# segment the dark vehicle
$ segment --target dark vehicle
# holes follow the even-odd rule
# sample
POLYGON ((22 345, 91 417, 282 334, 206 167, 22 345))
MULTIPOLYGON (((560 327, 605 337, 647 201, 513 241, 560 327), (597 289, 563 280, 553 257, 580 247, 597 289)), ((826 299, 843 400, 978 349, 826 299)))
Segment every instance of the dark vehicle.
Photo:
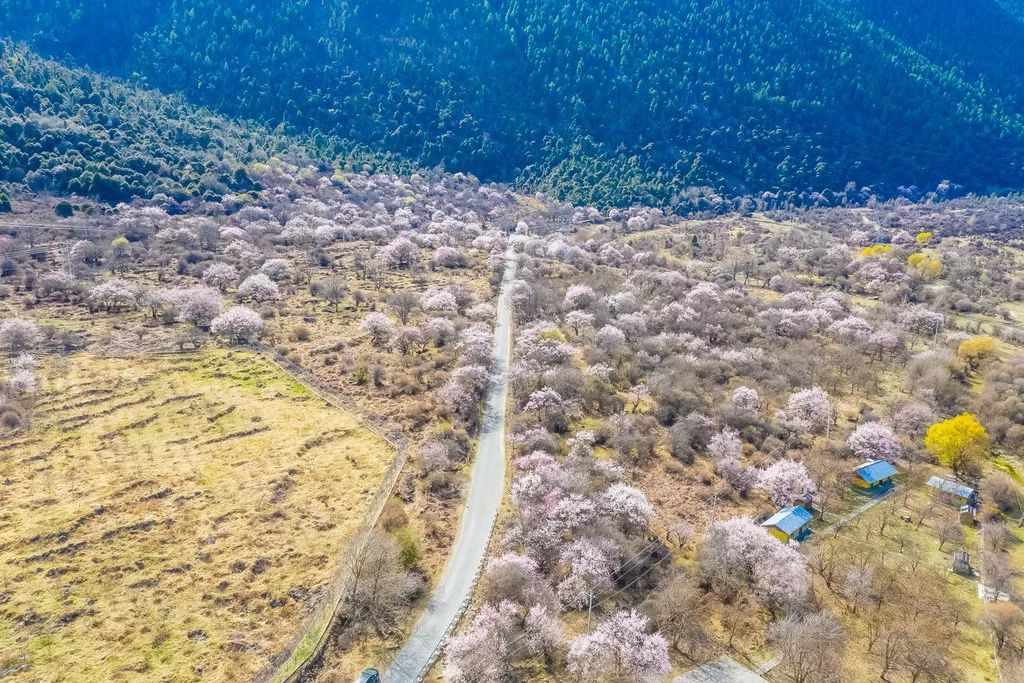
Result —
POLYGON ((357 683, 381 683, 381 679, 378 670, 373 668, 367 668, 362 672, 357 680, 357 683))

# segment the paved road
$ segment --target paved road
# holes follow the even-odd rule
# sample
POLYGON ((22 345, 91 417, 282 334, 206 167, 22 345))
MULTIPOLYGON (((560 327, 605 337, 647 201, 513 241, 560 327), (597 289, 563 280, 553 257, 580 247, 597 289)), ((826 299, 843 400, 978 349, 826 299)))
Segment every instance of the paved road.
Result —
POLYGON ((515 275, 516 262, 511 248, 507 255, 508 261, 497 305, 497 320, 494 343, 494 380, 486 398, 483 422, 464 512, 448 564, 431 600, 383 679, 383 683, 414 683, 428 663, 463 604, 471 595, 475 576, 485 555, 490 535, 504 491, 505 467, 505 413, 508 393, 507 370, 511 353, 511 336, 509 286, 515 275))

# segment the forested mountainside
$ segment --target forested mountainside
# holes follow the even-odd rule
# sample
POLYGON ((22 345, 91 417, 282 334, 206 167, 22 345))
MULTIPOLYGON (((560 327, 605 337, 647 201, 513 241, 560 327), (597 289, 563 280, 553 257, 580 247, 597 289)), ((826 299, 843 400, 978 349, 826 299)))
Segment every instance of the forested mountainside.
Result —
POLYGON ((260 3, 249 0, 179 0, 169 3, 120 0, 0 0, 0 33, 24 41, 43 53, 184 95, 188 100, 229 115, 301 132, 319 131, 395 153, 422 165, 472 172, 485 180, 515 181, 577 201, 604 204, 691 202, 695 188, 732 196, 771 193, 785 203, 829 203, 866 186, 880 196, 921 197, 946 179, 975 192, 1024 187, 1024 17, 1019 0, 907 0, 896 5, 878 0, 685 0, 678 2, 561 0, 425 1, 389 0, 334 2, 307 0, 260 3))
POLYGON ((178 202, 192 197, 218 200, 226 193, 242 193, 259 188, 249 174, 253 164, 268 163, 273 157, 308 164, 330 157, 332 165, 363 170, 412 170, 390 157, 363 152, 356 146, 321 136, 288 137, 260 125, 234 122, 184 102, 180 97, 169 97, 112 79, 43 59, 25 49, 0 41, 0 183, 10 183, 33 191, 88 196, 110 203, 163 196, 178 202))

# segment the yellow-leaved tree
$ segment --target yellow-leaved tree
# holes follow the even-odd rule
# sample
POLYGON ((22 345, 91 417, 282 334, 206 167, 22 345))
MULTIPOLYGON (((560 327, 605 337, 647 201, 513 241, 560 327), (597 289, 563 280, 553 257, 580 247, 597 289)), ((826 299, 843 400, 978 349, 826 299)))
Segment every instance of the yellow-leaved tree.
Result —
POLYGON ((972 458, 984 456, 989 444, 989 436, 987 431, 974 415, 965 412, 957 416, 932 425, 928 430, 925 437, 925 444, 929 452, 936 456, 940 463, 951 468, 957 474, 961 473, 972 458))
POLYGON ((866 247, 861 250, 860 255, 863 258, 881 258, 889 255, 892 251, 892 246, 887 244, 876 244, 866 247))
POLYGON ((933 279, 942 273, 942 261, 937 257, 931 257, 925 254, 919 252, 910 255, 907 260, 908 266, 920 272, 922 276, 928 279, 933 279))
POLYGON ((989 336, 975 336, 964 340, 960 344, 958 348, 958 359, 964 369, 967 373, 971 373, 977 370, 984 361, 995 354, 996 348, 995 340, 989 336))

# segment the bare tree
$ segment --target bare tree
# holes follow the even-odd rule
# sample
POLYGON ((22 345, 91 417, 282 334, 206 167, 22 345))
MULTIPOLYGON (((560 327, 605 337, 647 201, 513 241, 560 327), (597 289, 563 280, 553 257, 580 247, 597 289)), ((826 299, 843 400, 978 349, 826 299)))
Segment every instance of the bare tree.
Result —
POLYGON ((812 613, 801 616, 789 615, 771 627, 770 637, 782 658, 781 666, 793 683, 825 682, 839 680, 841 668, 840 664, 847 633, 839 622, 829 615, 822 613, 812 613))
POLYGON ((412 313, 419 305, 419 298, 413 291, 401 291, 389 297, 388 302, 390 307, 399 320, 402 325, 406 325, 412 313))
POLYGON ((954 519, 946 521, 940 526, 938 530, 939 550, 941 551, 946 543, 950 543, 962 545, 964 541, 964 533, 959 521, 954 519))
POLYGON ((669 641, 674 649, 693 659, 710 640, 707 629, 708 625, 708 596, 688 577, 680 573, 672 578, 645 602, 644 609, 660 631, 669 641))
POLYGON ((401 566, 399 548, 393 537, 382 533, 373 533, 367 541, 363 552, 356 557, 354 570, 355 578, 350 595, 350 616, 355 620, 363 620, 372 625, 378 636, 382 636, 393 627, 398 616, 403 613, 422 586, 421 580, 401 566))

